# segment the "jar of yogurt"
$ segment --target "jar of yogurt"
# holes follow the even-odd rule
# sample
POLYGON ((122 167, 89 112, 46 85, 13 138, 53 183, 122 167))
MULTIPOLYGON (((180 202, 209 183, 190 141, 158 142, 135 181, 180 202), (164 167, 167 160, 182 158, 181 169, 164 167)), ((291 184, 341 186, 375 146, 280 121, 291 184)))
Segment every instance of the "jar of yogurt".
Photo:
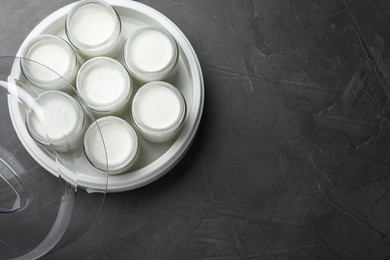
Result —
POLYGON ((41 35, 32 39, 22 51, 21 68, 24 75, 33 85, 46 90, 60 90, 69 92, 71 90, 71 86, 75 81, 80 64, 77 54, 68 42, 61 38, 53 35, 41 35))
POLYGON ((39 95, 37 99, 31 104, 29 109, 26 114, 26 125, 29 133, 36 142, 44 147, 51 148, 59 152, 66 152, 75 148, 82 144, 83 136, 85 131, 86 121, 83 109, 78 101, 66 93, 59 91, 48 91, 39 95))
POLYGON ((138 156, 139 150, 139 143, 137 133, 130 124, 124 120, 118 117, 108 116, 99 119, 90 126, 85 134, 84 143, 84 150, 87 157, 91 164, 100 170, 108 172, 110 174, 117 174, 122 173, 130 168, 135 162, 138 156))
POLYGON ((169 32, 162 28, 154 26, 149 26, 138 29, 130 35, 126 42, 123 55, 124 63, 131 74, 140 81, 145 83, 147 82, 163 80, 174 74, 177 67, 179 56, 179 49, 175 40, 169 32))
POLYGON ((130 98, 133 86, 132 85, 132 81, 126 69, 116 60, 106 57, 96 57, 86 62, 79 70, 76 82, 77 89, 80 95, 96 117, 100 117, 110 115, 121 115, 126 111, 129 106, 130 98))
POLYGON ((154 81, 143 86, 138 90, 133 99, 131 111, 132 118, 136 126, 146 139, 156 142, 165 142, 177 135, 183 123, 186 112, 186 104, 183 96, 179 90, 170 84, 162 81, 154 81))
POLYGON ((105 2, 100 0, 85 0, 77 3, 70 11, 67 16, 65 26, 66 35, 71 43, 82 56, 87 59, 98 56, 103 56, 116 57, 120 54, 123 47, 124 39, 122 35, 122 27, 120 18, 116 11, 109 5, 105 2))

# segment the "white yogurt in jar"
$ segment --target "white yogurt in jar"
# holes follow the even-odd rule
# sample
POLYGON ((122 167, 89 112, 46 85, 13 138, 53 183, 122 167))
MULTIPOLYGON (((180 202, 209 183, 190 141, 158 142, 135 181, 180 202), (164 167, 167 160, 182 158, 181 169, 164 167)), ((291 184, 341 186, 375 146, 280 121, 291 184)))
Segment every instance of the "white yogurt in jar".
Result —
POLYGON ((30 109, 26 115, 26 121, 29 132, 35 141, 45 146, 51 147, 60 152, 65 152, 75 148, 81 144, 84 130, 85 118, 81 105, 76 100, 66 93, 58 91, 49 91, 43 93, 37 98, 33 104, 30 104, 30 109))
POLYGON ((115 21, 113 17, 109 11, 104 7, 98 4, 92 4, 81 6, 74 14, 72 20, 70 24, 70 29, 73 33, 74 37, 82 43, 88 45, 96 45, 101 44, 108 40, 111 36, 114 30, 115 26, 115 21))
POLYGON ((176 67, 178 59, 178 47, 176 42, 172 36, 168 32, 161 28, 152 26, 142 28, 134 32, 129 38, 126 43, 124 51, 124 57, 125 63, 131 73, 137 78, 142 81, 147 82, 165 79, 173 73, 176 67))
MULTIPOLYGON (((26 58, 37 62, 48 67, 58 74, 60 75, 64 75, 68 69, 70 62, 70 58, 68 53, 66 49, 62 45, 57 42, 51 41, 41 41, 31 47, 26 56, 26 58)), ((48 81, 53 80, 57 78, 55 74, 44 73, 41 71, 37 70, 34 76, 37 80, 48 81)))
POLYGON ((158 81, 149 83, 140 88, 133 99, 132 106, 132 117, 136 125, 146 138, 152 141, 160 142, 167 141, 175 135, 183 122, 186 110, 185 100, 179 90, 170 84, 164 82, 158 81))
POLYGON ((96 56, 105 56, 116 57, 120 52, 120 46, 123 42, 121 34, 121 22, 119 16, 112 7, 103 1, 88 0, 86 1, 81 1, 72 8, 67 17, 66 24, 66 33, 71 43, 76 47, 79 52, 87 58, 90 58, 96 56))
POLYGON ((145 31, 136 35, 133 39, 128 53, 130 58, 133 62, 134 66, 138 67, 139 69, 147 72, 151 72, 158 71, 163 69, 170 63, 173 58, 174 52, 174 47, 171 43, 167 35, 157 30, 145 30, 145 31))
POLYGON ((80 94, 94 113, 96 116, 115 115, 119 115, 123 113, 129 104, 132 87, 132 82, 125 68, 117 61, 107 57, 97 57, 88 61, 81 67, 77 77, 77 88, 80 94))
POLYGON ((23 50, 21 64, 24 74, 30 82, 39 87, 52 90, 61 90, 70 91, 70 86, 65 82, 73 83, 75 79, 79 66, 79 62, 76 54, 72 47, 63 39, 52 35, 42 35, 32 39, 25 49, 23 50))
POLYGON ((118 117, 108 116, 99 119, 88 128, 84 140, 84 146, 86 155, 92 164, 97 168, 104 171, 107 171, 111 174, 116 174, 121 173, 133 165, 137 157, 139 148, 138 136, 130 124, 118 117))

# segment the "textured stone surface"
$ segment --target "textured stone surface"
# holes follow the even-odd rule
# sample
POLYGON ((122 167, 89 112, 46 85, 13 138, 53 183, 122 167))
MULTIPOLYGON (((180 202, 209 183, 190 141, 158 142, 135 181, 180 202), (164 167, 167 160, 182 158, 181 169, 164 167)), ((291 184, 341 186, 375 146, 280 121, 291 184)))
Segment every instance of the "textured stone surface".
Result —
MULTIPOLYGON (((206 94, 204 115, 197 138, 187 155, 171 172, 157 182, 135 191, 107 195, 103 210, 90 230, 82 237, 48 255, 43 259, 298 259, 385 259, 390 256, 390 177, 390 116, 389 112, 390 76, 390 5, 389 1, 295 0, 195 0, 141 1, 166 15, 187 35, 199 57, 204 75, 206 94)), ((39 21, 58 8, 71 2, 63 0, 15 0, 0 2, 0 55, 14 55, 26 35, 39 21)))

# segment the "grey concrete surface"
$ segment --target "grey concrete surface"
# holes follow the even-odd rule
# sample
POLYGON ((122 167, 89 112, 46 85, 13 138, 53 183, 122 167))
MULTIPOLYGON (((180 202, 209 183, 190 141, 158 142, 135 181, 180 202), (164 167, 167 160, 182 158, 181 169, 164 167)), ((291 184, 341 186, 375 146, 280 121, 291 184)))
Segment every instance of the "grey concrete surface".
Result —
MULTIPOLYGON (((390 116, 389 112, 390 76, 390 1, 369 1, 330 0, 322 1, 296 0, 198 0, 146 0, 141 1, 166 15, 183 31, 191 42, 199 58, 204 74, 206 97, 203 119, 196 140, 186 156, 170 173, 154 183, 135 191, 107 195, 103 210, 87 233, 59 248, 42 259, 337 259, 388 259, 390 255, 390 116)), ((0 55, 14 55, 29 31, 41 20, 58 8, 72 2, 63 0, 0 1, 0 55)))

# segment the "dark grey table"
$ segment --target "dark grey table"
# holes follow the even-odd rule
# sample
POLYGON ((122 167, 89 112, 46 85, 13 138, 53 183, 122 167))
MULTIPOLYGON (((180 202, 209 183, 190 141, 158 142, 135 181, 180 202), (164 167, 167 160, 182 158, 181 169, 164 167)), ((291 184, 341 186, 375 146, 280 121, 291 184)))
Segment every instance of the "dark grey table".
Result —
MULTIPOLYGON (((198 136, 187 155, 171 172, 157 182, 135 191, 107 195, 103 211, 89 231, 72 243, 48 255, 43 259, 312 259, 385 259, 390 256, 390 108, 389 104, 390 84, 390 1, 348 1, 334 0, 318 1, 288 0, 249 1, 209 0, 191 1, 187 0, 169 1, 147 0, 142 2, 165 14, 187 35, 199 57, 204 74, 206 94, 205 109, 198 136)), ((0 55, 14 55, 28 33, 38 22, 57 9, 73 1, 67 0, 3 0, 0 4, 0 55)))

